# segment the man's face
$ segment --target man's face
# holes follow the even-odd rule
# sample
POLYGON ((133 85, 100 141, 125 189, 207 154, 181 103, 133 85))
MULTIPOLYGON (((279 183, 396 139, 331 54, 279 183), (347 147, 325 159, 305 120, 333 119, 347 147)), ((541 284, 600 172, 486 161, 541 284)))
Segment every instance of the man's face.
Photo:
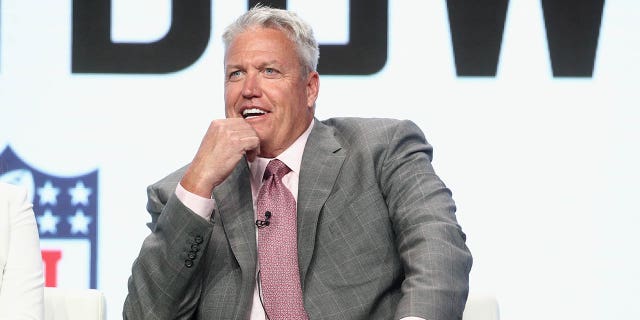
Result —
POLYGON ((265 157, 275 157, 287 148, 304 132, 312 120, 314 112, 313 106, 318 93, 319 79, 317 72, 303 74, 295 44, 280 30, 268 28, 252 28, 238 35, 228 48, 225 57, 225 96, 226 118, 242 117, 256 130, 261 142, 259 155, 265 157))

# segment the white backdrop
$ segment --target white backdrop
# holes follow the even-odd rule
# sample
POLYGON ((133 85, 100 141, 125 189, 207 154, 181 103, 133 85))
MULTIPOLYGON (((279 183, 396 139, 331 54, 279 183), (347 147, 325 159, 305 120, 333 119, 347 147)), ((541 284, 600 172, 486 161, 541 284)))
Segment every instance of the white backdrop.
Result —
MULTIPOLYGON (((639 319, 640 257, 634 230, 640 225, 639 187, 640 87, 640 4, 633 0, 614 0, 606 2, 593 78, 552 78, 540 1, 510 0, 497 77, 493 78, 456 78, 445 1, 389 1, 389 52, 386 67, 373 76, 322 76, 317 115, 320 119, 336 116, 365 116, 413 119, 424 131, 435 149, 434 167, 454 193, 460 221, 475 259, 470 282, 472 292, 495 294, 499 298, 502 319, 639 319)), ((210 119, 223 117, 222 52, 220 37, 223 27, 246 9, 245 1, 213 1, 211 42, 197 63, 177 73, 161 75, 71 74, 71 1, 0 0, 0 151, 9 144, 21 158, 44 171, 62 175, 76 175, 99 169, 99 224, 98 288, 107 294, 109 319, 120 319, 130 267, 148 230, 145 187, 191 160, 210 119)), ((113 40, 146 42, 162 37, 170 24, 170 0, 113 0, 113 40)), ((340 43, 348 39, 347 0, 309 2, 292 0, 288 4, 313 24, 322 43, 340 43)))

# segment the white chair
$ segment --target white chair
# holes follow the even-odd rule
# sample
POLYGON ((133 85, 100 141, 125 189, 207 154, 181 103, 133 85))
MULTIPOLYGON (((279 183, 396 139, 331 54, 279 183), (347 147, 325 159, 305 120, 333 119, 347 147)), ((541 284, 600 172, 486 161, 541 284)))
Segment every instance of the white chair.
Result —
POLYGON ((498 302, 495 296, 490 295, 486 294, 469 294, 465 307, 462 320, 499 320, 499 309, 498 302))
POLYGON ((76 289, 58 288, 44 287, 44 306, 45 320, 106 320, 106 300, 104 295, 101 291, 93 289, 76 289))

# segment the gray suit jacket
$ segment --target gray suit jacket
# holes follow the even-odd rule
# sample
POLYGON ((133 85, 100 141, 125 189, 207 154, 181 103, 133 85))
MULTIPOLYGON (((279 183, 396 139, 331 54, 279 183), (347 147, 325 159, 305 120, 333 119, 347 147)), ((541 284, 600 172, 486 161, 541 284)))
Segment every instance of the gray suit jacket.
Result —
MULTIPOLYGON (((471 254, 465 244, 465 236, 455 219, 455 206, 450 192, 436 175, 431 165, 432 149, 417 126, 411 122, 385 119, 334 118, 321 122, 316 120, 303 154, 298 191, 298 242, 300 274, 305 308, 311 319, 395 319, 407 316, 419 316, 430 320, 461 319, 468 292, 468 277, 472 262, 471 254)), ((148 188, 148 209, 153 219, 152 232, 144 241, 139 257, 134 262, 123 313, 125 319, 248 319, 255 284, 257 249, 248 165, 242 160, 231 175, 213 191, 217 207, 210 222, 195 215, 176 198, 174 190, 184 172, 184 167, 148 188)))

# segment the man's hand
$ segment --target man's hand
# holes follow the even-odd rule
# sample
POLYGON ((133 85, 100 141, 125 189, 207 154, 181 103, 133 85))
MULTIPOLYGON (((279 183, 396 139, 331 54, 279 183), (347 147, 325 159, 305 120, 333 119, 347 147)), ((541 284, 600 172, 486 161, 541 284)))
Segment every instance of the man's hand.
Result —
POLYGON ((192 162, 185 173, 180 183, 185 190, 209 199, 213 190, 216 186, 222 183, 233 170, 245 154, 249 161, 253 161, 259 152, 260 140, 254 129, 243 118, 230 118, 212 121, 192 162))

